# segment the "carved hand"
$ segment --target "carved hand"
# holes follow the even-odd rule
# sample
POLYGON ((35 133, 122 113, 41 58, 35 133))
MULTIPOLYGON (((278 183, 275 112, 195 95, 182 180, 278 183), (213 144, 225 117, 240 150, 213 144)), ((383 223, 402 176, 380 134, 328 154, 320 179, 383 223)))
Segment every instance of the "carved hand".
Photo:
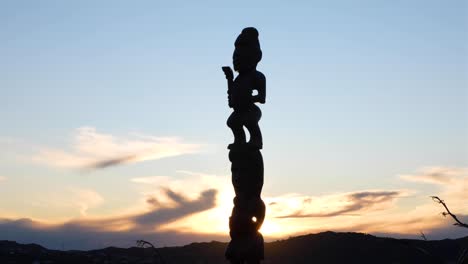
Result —
POLYGON ((223 66, 222 69, 225 75, 227 80, 233 80, 234 76, 232 69, 228 66, 223 66))

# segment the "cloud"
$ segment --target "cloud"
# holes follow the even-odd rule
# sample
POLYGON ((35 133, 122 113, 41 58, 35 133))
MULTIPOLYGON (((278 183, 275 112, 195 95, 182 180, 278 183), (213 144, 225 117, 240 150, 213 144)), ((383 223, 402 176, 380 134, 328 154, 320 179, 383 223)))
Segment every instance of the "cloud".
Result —
POLYGON ((426 167, 418 171, 419 172, 415 174, 402 174, 398 176, 402 179, 408 181, 433 184, 443 185, 450 184, 456 184, 458 179, 464 178, 468 178, 468 168, 439 167, 426 167))
MULTIPOLYGON (((151 196, 146 200, 150 208, 146 211, 134 214, 112 217, 95 219, 87 217, 80 218, 56 224, 51 224, 26 218, 20 219, 0 219, 0 232, 2 238, 27 243, 35 242, 50 248, 58 248, 66 241, 68 248, 79 249, 89 249, 106 246, 134 246, 134 241, 145 238, 155 241, 162 241, 166 244, 178 245, 185 243, 193 242, 199 235, 176 230, 164 230, 159 227, 185 217, 211 209, 216 205, 217 190, 210 189, 200 192, 197 199, 189 199, 182 194, 167 188, 163 188, 167 199, 173 200, 171 204, 152 202, 162 199, 151 196)), ((75 194, 80 198, 84 217, 87 209, 102 203, 103 199, 95 192, 88 190, 76 190, 75 194)), ((226 236, 204 234, 203 238, 222 238, 226 236)))
MULTIPOLYGON (((346 215, 357 215, 365 211, 383 209, 387 205, 398 198, 403 196, 404 192, 402 191, 362 191, 360 192, 349 193, 337 195, 333 195, 329 197, 322 197, 319 199, 311 197, 304 197, 300 199, 300 206, 298 210, 290 214, 275 216, 278 218, 302 218, 325 217, 332 217, 346 215), (319 209, 331 204, 331 209, 320 210, 319 209), (323 202, 326 204, 319 204, 323 202)), ((273 202, 275 206, 283 206, 278 202, 273 202)))
POLYGON ((130 180, 134 183, 142 190, 146 197, 146 202, 152 206, 158 207, 162 204, 170 207, 177 206, 178 202, 187 200, 198 201, 191 206, 195 207, 204 206, 211 200, 212 193, 206 191, 212 190, 216 192, 216 196, 213 201, 214 205, 210 209, 192 214, 178 219, 170 223, 161 225, 159 229, 167 231, 183 231, 188 233, 209 234, 228 234, 228 230, 227 219, 232 210, 234 193, 229 176, 224 175, 220 176, 216 175, 179 170, 177 177, 157 176, 137 177, 130 180), (183 195, 179 197, 166 192, 165 188, 183 195))
MULTIPOLYGON (((131 212, 107 217, 93 217, 93 212, 104 203, 104 199, 90 192, 76 190, 75 196, 80 198, 86 205, 74 204, 81 212, 81 216, 75 219, 53 224, 27 219, 8 219, 0 220, 0 231, 2 238, 27 242, 35 242, 51 247, 60 247, 59 241, 66 241, 70 248, 86 249, 112 245, 117 246, 132 246, 133 241, 139 239, 150 239, 170 245, 178 245, 195 241, 215 239, 228 240, 229 228, 228 221, 233 205, 232 201, 234 194, 229 175, 220 176, 186 171, 177 171, 180 175, 176 177, 162 176, 135 177, 130 180, 141 195, 141 203, 135 206, 131 212)), ((430 199, 429 195, 439 195, 448 203, 451 210, 463 219, 467 217, 466 199, 463 199, 465 184, 434 184, 441 191, 437 193, 425 193, 420 190, 395 189, 383 190, 367 190, 319 195, 286 194, 271 196, 264 192, 263 198, 267 205, 267 215, 261 230, 267 239, 275 239, 307 233, 329 230, 342 231, 352 231, 406 237, 417 237, 422 230, 429 238, 434 239, 468 235, 463 228, 453 229, 451 220, 441 216, 442 208, 430 199)), ((454 182, 461 183, 465 178, 463 174, 445 173, 451 175, 449 181, 443 176, 444 182, 454 182)), ((464 171, 457 169, 451 171, 464 171)))
MULTIPOLYGON (((42 223, 28 218, 14 220, 8 219, 0 219, 0 232, 3 240, 12 240, 22 243, 36 243, 51 249, 76 249, 87 250, 107 247, 107 246, 130 247, 135 246, 135 240, 144 239, 153 242, 157 247, 189 244, 195 241, 229 241, 228 234, 202 234, 181 232, 176 230, 166 231, 150 231, 144 230, 116 231, 104 230, 99 226, 92 226, 77 222, 72 222, 61 225, 46 225, 42 223)), ((347 227, 339 228, 335 228, 334 231, 341 232, 355 231, 382 230, 381 232, 373 232, 373 234, 382 236, 412 238, 420 239, 418 224, 427 219, 422 218, 409 221, 400 221, 399 225, 406 225, 412 227, 414 232, 404 234, 391 232, 391 229, 386 229, 387 225, 384 220, 377 221, 373 224, 364 224, 358 225, 348 224, 347 227)), ((468 235, 468 230, 458 227, 453 226, 448 222, 431 230, 423 230, 428 239, 444 239, 448 237, 456 238, 468 235)), ((301 233, 307 233, 325 231, 322 229, 310 229, 301 233)), ((468 222, 468 216, 464 215, 462 219, 468 222)), ((286 238, 295 234, 288 234, 286 238)), ((102 225, 107 224, 104 221, 102 225)))
MULTIPOLYGON (((458 238, 468 236, 468 229, 454 226, 451 221, 440 216, 426 215, 414 216, 406 217, 399 214, 398 219, 391 217, 388 219, 382 219, 370 221, 362 221, 362 223, 350 224, 348 226, 334 229, 334 231, 345 232, 351 231, 356 232, 371 233, 378 236, 401 238, 406 238, 421 239, 421 233, 422 231, 429 240, 438 240, 450 238, 458 238)), ((468 222, 468 215, 459 215, 460 221, 468 222)))
POLYGON ((8 180, 7 179, 7 178, 3 176, 0 176, 0 182, 8 180))
POLYGON ((137 161, 137 155, 128 155, 130 156, 126 156, 120 157, 107 159, 98 161, 88 166, 89 168, 100 169, 109 167, 122 164, 129 163, 133 161, 137 161))
MULTIPOLYGON (((85 224, 81 222, 71 222, 60 225, 44 225, 43 223, 30 219, 25 218, 16 220, 4 219, 0 219, 0 229, 1 239, 6 240, 12 240, 21 243, 36 243, 51 249, 63 249, 67 250, 72 249, 89 250, 111 246, 126 247, 136 246, 136 241, 140 239, 151 241, 158 247, 165 246, 171 246, 187 244, 195 241, 228 240, 226 235, 184 233, 176 231, 155 231, 141 230, 119 231, 108 230, 102 229, 102 226, 93 226, 85 224)), ((106 222, 102 222, 101 225, 106 225, 106 222)))
POLYGON ((122 164, 133 163, 150 160, 154 160, 169 157, 198 152, 201 148, 201 144, 185 143, 180 138, 174 137, 158 137, 139 135, 134 135, 129 138, 123 138, 108 134, 98 133, 94 127, 81 127, 76 130, 72 146, 70 151, 54 148, 41 148, 33 158, 33 161, 51 166, 58 167, 88 169, 101 169, 122 164))
MULTIPOLYGON (((167 196, 177 205, 174 207, 161 208, 136 216, 134 219, 135 223, 145 226, 148 225, 157 225, 163 223, 170 223, 170 222, 195 213, 207 210, 212 208, 216 206, 215 200, 217 192, 215 189, 211 189, 203 191, 200 195, 198 199, 193 200, 189 200, 184 196, 169 189, 167 189, 166 192, 167 196)), ((160 205, 154 197, 151 197, 148 201, 149 204, 154 205, 160 205)))
MULTIPOLYGON (((451 225, 451 222, 441 216, 439 207, 431 201, 428 195, 416 190, 406 189, 374 190, 362 190, 358 191, 310 196, 298 194, 287 194, 271 196, 264 192, 263 198, 267 205, 267 216, 261 230, 267 238, 276 238, 326 230, 357 231, 370 233, 383 232, 390 234, 410 235, 414 234, 418 235, 421 229, 426 233, 435 228, 451 225)), ((213 176, 191 172, 177 171, 190 177, 182 179, 172 180, 168 177, 161 176, 141 177, 132 179, 131 181, 152 188, 163 185, 169 184, 176 189, 184 190, 184 194, 192 193, 197 186, 207 184, 218 190, 217 206, 209 210, 194 214, 175 221, 163 228, 165 230, 183 230, 189 232, 206 234, 219 233, 228 233, 228 218, 233 207, 232 199, 234 195, 228 176, 213 176)), ((150 199, 150 203, 157 207, 161 200, 150 199)), ((456 200, 457 205, 467 204, 456 200)), ((467 209, 456 212, 464 213, 467 209)))
POLYGON ((99 227, 106 230, 147 231, 152 231, 160 229, 163 225, 167 225, 174 221, 215 207, 217 191, 213 189, 204 190, 199 193, 197 199, 189 199, 182 194, 165 187, 161 187, 163 196, 148 196, 146 201, 149 208, 143 212, 135 213, 123 216, 118 216, 106 218, 94 219, 80 219, 69 222, 78 225, 92 227, 99 227))
MULTIPOLYGON (((131 182, 137 184, 147 190, 146 194, 151 193, 160 196, 163 200, 167 195, 165 188, 184 194, 188 199, 196 199, 198 194, 203 190, 214 189, 224 196, 229 196, 229 201, 231 201, 234 194, 231 184, 230 177, 224 175, 220 176, 216 175, 186 171, 182 170, 176 171, 178 175, 177 177, 162 176, 157 176, 135 177, 130 179, 131 182)), ((160 202, 171 203, 172 201, 167 199, 160 202)))
POLYGON ((468 168, 458 167, 449 167, 436 166, 432 167, 426 167, 419 170, 413 174, 404 174, 399 176, 402 180, 418 183, 430 184, 436 186, 437 190, 427 195, 429 196, 438 196, 446 201, 453 209, 464 213, 468 213, 468 209, 466 201, 468 200, 468 168))
POLYGON ((72 191, 75 197, 74 199, 74 203, 79 207, 80 215, 83 216, 87 216, 87 213, 88 209, 96 207, 100 205, 104 202, 104 200, 100 194, 92 190, 86 189, 74 189, 72 191))
POLYGON ((139 177, 133 178, 129 181, 136 183, 148 184, 155 185, 166 184, 172 181, 170 177, 164 176, 149 176, 147 177, 139 177))

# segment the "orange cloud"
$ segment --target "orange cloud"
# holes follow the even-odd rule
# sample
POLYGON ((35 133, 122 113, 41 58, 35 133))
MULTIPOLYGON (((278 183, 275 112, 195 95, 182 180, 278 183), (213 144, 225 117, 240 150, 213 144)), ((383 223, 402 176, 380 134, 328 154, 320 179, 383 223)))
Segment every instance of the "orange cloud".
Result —
POLYGON ((439 196, 449 203, 453 209, 461 213, 468 214, 468 203, 465 202, 468 200, 468 168, 440 167, 426 167, 413 174, 398 175, 401 179, 419 184, 431 184, 436 186, 439 189, 433 193, 428 194, 428 196, 439 196))
MULTIPOLYGON (((56 224, 51 224, 30 220, 0 220, 0 231, 6 239, 14 239, 25 234, 32 234, 31 237, 44 237, 51 241, 63 239, 79 238, 83 240, 82 244, 98 238, 108 241, 109 245, 125 245, 118 242, 130 239, 152 238, 170 245, 171 241, 176 244, 213 239, 228 239, 228 218, 232 209, 232 199, 234 195, 229 176, 219 176, 183 171, 178 171, 184 176, 175 178, 164 176, 137 177, 130 180, 142 191, 146 209, 136 212, 107 217, 92 217, 87 212, 88 208, 101 205, 105 201, 91 192, 81 192, 86 206, 77 205, 79 209, 83 210, 80 218, 56 224)), ((440 216, 441 208, 430 199, 428 194, 421 193, 416 190, 396 189, 393 190, 368 190, 312 196, 296 194, 286 194, 278 196, 264 196, 264 200, 267 205, 267 217, 261 230, 267 239, 280 238, 302 234, 329 230, 340 231, 351 231, 382 234, 390 234, 394 236, 418 236, 422 230, 430 239, 468 235, 464 230, 454 229, 450 220, 440 216), (408 207, 405 203, 410 203, 413 207, 408 207)), ((454 210, 464 222, 468 219, 468 210, 463 209, 463 200, 456 196, 458 200, 454 200, 453 205, 454 210)), ((441 176, 446 183, 465 179, 462 173, 455 174, 451 172, 463 170, 442 170, 451 173, 441 176), (450 179, 445 178, 450 175, 450 179)), ((461 190, 465 187, 438 183, 442 194, 449 196, 448 190, 461 190)))

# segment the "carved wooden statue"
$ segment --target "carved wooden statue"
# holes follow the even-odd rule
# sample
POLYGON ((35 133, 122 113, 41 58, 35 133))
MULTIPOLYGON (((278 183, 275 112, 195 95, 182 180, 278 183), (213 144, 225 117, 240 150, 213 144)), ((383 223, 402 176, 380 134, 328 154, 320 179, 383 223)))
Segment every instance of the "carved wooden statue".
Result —
POLYGON ((233 111, 227 121, 227 125, 232 129, 234 136, 234 142, 229 145, 229 158, 231 162, 232 182, 235 190, 234 207, 229 222, 231 240, 225 254, 227 259, 236 264, 259 263, 264 257, 264 245, 263 237, 259 231, 265 217, 265 205, 261 198, 261 191, 263 184, 263 177, 264 171, 262 154, 259 150, 263 148, 262 135, 258 123, 261 117, 261 110, 255 103, 265 103, 266 91, 266 80, 264 75, 255 68, 262 57, 258 35, 258 31, 254 28, 250 27, 242 30, 235 42, 235 49, 233 55, 234 70, 238 72, 236 79, 231 68, 227 66, 222 68, 225 74, 228 84, 228 102, 233 111), (246 143, 246 136, 243 127, 246 127, 250 135, 250 140, 246 143))

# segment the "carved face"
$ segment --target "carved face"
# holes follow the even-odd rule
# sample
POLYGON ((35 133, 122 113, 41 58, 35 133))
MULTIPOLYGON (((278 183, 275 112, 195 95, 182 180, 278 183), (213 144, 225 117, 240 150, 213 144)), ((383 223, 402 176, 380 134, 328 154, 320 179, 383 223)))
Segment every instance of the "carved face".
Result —
POLYGON ((248 71, 253 69, 257 66, 258 60, 258 55, 256 51, 250 48, 246 47, 236 47, 233 54, 233 62, 234 70, 238 72, 243 72, 248 71))

